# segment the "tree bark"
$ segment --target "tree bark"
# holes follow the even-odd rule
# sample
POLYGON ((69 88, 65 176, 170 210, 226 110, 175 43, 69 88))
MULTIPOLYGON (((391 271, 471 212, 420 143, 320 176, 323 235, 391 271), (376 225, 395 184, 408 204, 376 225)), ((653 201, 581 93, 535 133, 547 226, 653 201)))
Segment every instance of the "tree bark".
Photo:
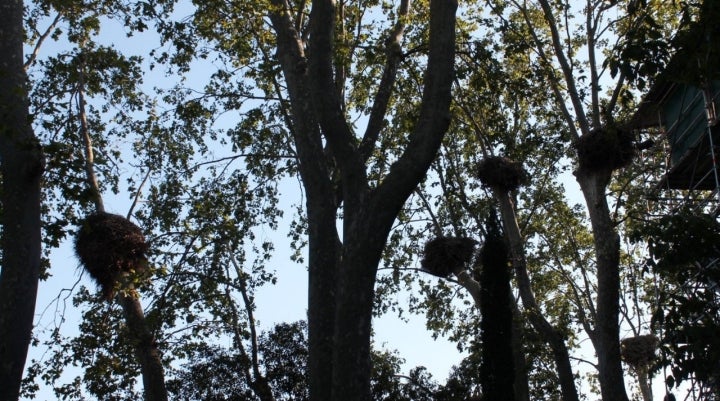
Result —
MULTIPOLYGON (((375 279, 375 274, 382 248, 376 240, 374 246, 369 247, 362 244, 346 242, 340 269, 343 273, 339 278, 336 298, 335 327, 333 341, 333 355, 332 400, 371 400, 370 381, 371 364, 370 359, 370 339, 372 324, 372 314, 375 279)), ((359 238, 349 238, 350 242, 359 238)))
POLYGON ((653 401, 652 387, 651 386, 649 369, 645 366, 635 368, 635 371, 640 389, 643 401, 653 401))
POLYGON ((515 373, 513 345, 513 316, 511 304, 512 298, 508 260, 508 250, 503 238, 499 231, 498 223, 488 223, 488 233, 479 258, 482 264, 479 276, 479 280, 481 288, 481 337, 483 349, 480 370, 480 382, 484 400, 498 400, 515 401, 515 373))
POLYGON ((19 0, 6 0, 0 6, 0 91, 0 171, 2 182, 2 268, 0 274, 0 400, 18 400, 23 371, 31 338, 41 262, 40 182, 44 164, 41 149, 30 125, 25 72, 23 66, 23 2, 19 0))
POLYGON ((300 176, 307 195, 306 205, 309 244, 308 248, 308 380, 310 400, 331 400, 331 381, 332 373, 333 335, 335 324, 336 269, 340 261, 341 245, 336 227, 337 213, 336 189, 331 179, 331 172, 325 157, 320 130, 314 115, 308 83, 307 61, 303 44, 288 12, 289 8, 284 0, 274 0, 275 11, 269 15, 277 36, 277 53, 286 83, 290 104, 291 124, 290 128, 298 157, 300 176))
POLYGON ((118 300, 123 309, 124 314, 139 363, 140 363, 144 389, 144 401, 167 401, 168 397, 164 379, 164 372, 160 353, 154 336, 147 325, 142 308, 138 299, 130 294, 125 294, 121 292, 118 296, 118 300))
POLYGON ((520 296, 524 307, 528 312, 529 321, 552 350, 562 394, 564 401, 578 401, 579 398, 570 361, 568 349, 561 333, 546 320, 542 315, 532 290, 528 274, 523 241, 517 221, 513 203, 508 192, 496 189, 493 194, 500 205, 500 210, 504 228, 510 244, 510 249, 520 296))
POLYGON ((612 171, 586 172, 580 170, 575 174, 585 199, 589 214, 593 233, 596 256, 598 295, 597 293, 597 320, 594 333, 598 362, 599 380, 601 389, 602 399, 608 401, 628 401, 625 386, 621 358, 619 338, 619 315, 620 311, 619 298, 620 285, 619 268, 619 235, 615 232, 614 225, 611 219, 605 192, 611 177, 612 171))
POLYGON ((512 340, 513 358, 515 369, 515 380, 514 385, 515 397, 517 401, 530 401, 530 396, 529 379, 527 361, 525 357, 524 342, 524 329, 520 319, 522 318, 516 300, 512 297, 513 308, 512 335, 512 340))

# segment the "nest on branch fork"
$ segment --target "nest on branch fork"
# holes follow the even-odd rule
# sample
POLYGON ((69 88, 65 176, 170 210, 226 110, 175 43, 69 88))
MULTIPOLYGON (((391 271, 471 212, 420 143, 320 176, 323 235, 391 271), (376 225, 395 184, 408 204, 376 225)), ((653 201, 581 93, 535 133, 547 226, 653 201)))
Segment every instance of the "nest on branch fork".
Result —
POLYGON ((474 253, 477 242, 471 238, 463 237, 438 237, 427 242, 424 248, 423 257, 421 261, 421 266, 424 271, 439 277, 446 278, 452 273, 458 273, 466 268, 474 253))
POLYGON ((505 157, 496 156, 492 156, 484 159, 478 164, 476 172, 477 178, 485 185, 492 188, 496 188, 505 191, 512 191, 527 183, 528 179, 528 175, 521 163, 517 162, 505 157))
POLYGON ((634 135, 632 131, 623 129, 613 126, 607 126, 600 129, 593 130, 589 134, 581 136, 575 144, 577 151, 580 170, 587 172, 614 171, 630 164, 635 154, 634 135))
POLYGON ((75 252, 84 268, 98 284, 106 300, 112 299, 118 280, 127 273, 136 273, 147 269, 147 260, 145 255, 148 250, 148 246, 140 228, 129 220, 121 216, 104 212, 89 214, 82 222, 75 238, 75 252))
POLYGON ((658 343, 658 338, 651 334, 626 338, 621 341, 621 354, 625 362, 629 365, 635 368, 646 367, 652 362, 655 357, 655 353, 658 343))

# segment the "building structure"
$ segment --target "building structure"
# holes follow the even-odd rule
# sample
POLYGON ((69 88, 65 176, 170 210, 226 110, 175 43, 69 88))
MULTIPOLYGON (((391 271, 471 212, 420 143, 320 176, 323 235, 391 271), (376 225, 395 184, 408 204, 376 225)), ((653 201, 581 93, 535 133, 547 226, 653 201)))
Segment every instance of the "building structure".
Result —
POLYGON ((720 242, 700 240, 704 238, 717 238, 720 227, 720 122, 718 114, 720 105, 720 45, 712 41, 713 37, 718 38, 716 26, 708 28, 704 25, 698 25, 702 35, 690 33, 688 37, 697 39, 678 52, 644 98, 628 127, 653 139, 655 145, 646 153, 660 157, 643 160, 651 166, 654 160, 656 166, 647 185, 649 201, 654 214, 670 218, 677 226, 669 226, 666 241, 681 240, 685 249, 678 251, 668 247, 668 252, 685 253, 690 258, 681 265, 669 267, 675 279, 675 293, 695 307, 679 310, 677 304, 667 305, 658 299, 657 307, 666 314, 692 310, 691 314, 678 318, 685 326, 673 332, 666 345, 675 352, 688 352, 685 356, 675 360, 685 361, 691 366, 696 358, 706 365, 698 370, 706 377, 694 377, 702 395, 699 399, 720 399, 720 342, 716 336, 706 337, 707 329, 720 326, 720 242), (686 333, 691 332, 704 334, 698 338, 686 333))

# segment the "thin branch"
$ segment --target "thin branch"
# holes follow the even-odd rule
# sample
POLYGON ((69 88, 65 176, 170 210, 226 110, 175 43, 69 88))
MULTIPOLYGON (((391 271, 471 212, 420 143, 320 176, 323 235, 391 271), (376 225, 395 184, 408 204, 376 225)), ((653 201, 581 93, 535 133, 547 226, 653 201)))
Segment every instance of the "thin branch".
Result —
POLYGON ((304 20, 305 13, 304 12, 304 8, 305 10, 307 0, 301 0, 298 6, 296 17, 295 29, 297 32, 301 32, 304 20))
POLYGON ((455 274, 457 278, 457 283, 463 287, 469 292, 473 299, 478 310, 481 308, 481 294, 482 288, 479 282, 474 279, 466 270, 462 270, 455 274))
POLYGON ((438 236, 442 236, 442 227, 439 222, 434 212, 433 211, 431 206, 424 193, 423 193, 418 186, 415 191, 421 200, 425 209, 430 216, 432 221, 435 228, 436 234, 438 236))
POLYGON ((132 203, 127 213, 126 218, 129 219, 131 217, 135 207, 138 203, 142 192, 142 189, 146 183, 150 176, 152 171, 151 169, 148 169, 148 171, 145 175, 138 188, 133 198, 133 199, 132 203))
MULTIPOLYGON (((461 110, 469 122, 481 146, 483 157, 487 157, 492 155, 492 150, 486 135, 483 135, 484 131, 475 117, 482 117, 482 113, 474 113, 470 110, 468 105, 463 101, 464 97, 462 96, 457 96, 454 103, 459 106, 461 110)), ((455 83, 456 87, 461 88, 463 87, 457 78, 455 78, 455 83)))
MULTIPOLYGON (((243 337, 240 331, 240 325, 239 312, 230 292, 230 285, 229 281, 225 285, 225 294, 229 306, 232 312, 232 331, 235 338, 235 347, 239 352, 242 360, 247 365, 245 368, 241 369, 247 383, 249 384, 253 383, 253 379, 249 370, 252 368, 254 373, 256 366, 248 355, 243 344, 243 337)), ((229 272, 226 265, 226 273, 229 277, 229 272)), ((250 323, 252 327, 254 323, 250 323)))
POLYGON ((215 159, 197 163, 189 167, 187 170, 190 171, 196 170, 198 168, 207 165, 220 163, 226 161, 230 161, 231 163, 236 160, 242 158, 246 158, 253 157, 267 159, 271 160, 274 159, 296 159, 295 155, 274 154, 266 153, 239 153, 237 154, 223 157, 215 159))
POLYGON ((360 147, 360 151, 364 160, 368 160, 371 155, 376 141, 384 124, 384 119, 395 84, 397 74, 398 66, 402 58, 402 50, 401 45, 405 27, 404 21, 409 14, 410 6, 410 0, 402 0, 398 10, 397 21, 386 42, 386 63, 381 80, 378 86, 378 90, 375 96, 369 118, 367 127, 360 147))
POLYGON ((80 63, 78 69, 78 74, 77 95, 79 116, 81 127, 81 135, 83 140, 85 155, 85 170, 87 183, 92 194, 92 199, 95 204, 96 212, 101 213, 105 211, 104 205, 94 169, 94 152, 86 112, 86 104, 84 95, 85 91, 84 85, 85 69, 84 55, 80 54, 80 63))
MULTIPOLYGON (((585 133, 589 132, 589 125, 579 93, 575 84, 575 79, 572 74, 572 69, 570 64, 563 49, 559 34, 556 20, 552 8, 547 0, 538 0, 540 4, 551 32, 552 45, 555 51, 555 56, 560 66, 564 77, 568 95, 575 110, 575 116, 582 132, 585 133)), ((575 121, 569 121, 571 127, 575 121)), ((562 101, 562 99, 557 100, 562 101)))
POLYGON ((581 358, 572 356, 570 356, 570 359, 573 360, 591 365, 593 368, 597 370, 599 368, 597 364, 593 362, 586 359, 581 358))
POLYGON ((586 31, 587 41, 588 61, 591 78, 591 107, 592 123, 594 127, 600 127, 600 105, 599 98, 600 86, 596 62, 595 43, 595 27, 593 23, 593 11, 594 9, 591 4, 591 0, 587 0, 586 15, 586 31))
POLYGON ((41 47, 44 42, 55 28, 61 19, 63 14, 58 13, 52 22, 45 31, 38 39, 34 46, 33 50, 24 64, 24 68, 26 71, 36 60, 38 56, 41 47))
POLYGON ((537 53, 543 66, 547 71, 550 87, 556 99, 556 103, 560 108, 564 118, 568 122, 567 126, 573 138, 577 139, 579 136, 574 119, 565 101, 565 97, 560 88, 559 78, 555 77, 554 70, 550 59, 544 49, 543 43, 540 39, 532 22, 530 16, 526 7, 520 5, 514 1, 515 6, 520 10, 527 26, 535 43, 537 53))
POLYGON ((426 393, 432 396, 434 396, 435 393, 430 389, 410 376, 399 374, 394 374, 393 377, 405 379, 411 384, 418 387, 426 393))
POLYGON ((256 379, 262 376, 259 369, 258 354, 258 349, 256 327, 253 309, 254 311, 254 305, 252 300, 248 293, 246 283, 246 274, 243 272, 241 267, 234 254, 231 251, 230 256, 230 260, 232 264, 239 281, 239 287, 240 291, 248 318, 249 326, 251 334, 250 336, 251 342, 251 353, 253 372, 256 379))
POLYGON ((592 341, 594 334, 594 330, 591 325, 586 313, 585 314, 586 301, 584 297, 585 293, 580 289, 578 287, 567 270, 564 267, 558 255, 554 253, 553 257, 558 267, 555 271, 559 272, 571 289, 576 305, 581 324, 592 341), (579 296, 581 291, 583 293, 583 297, 579 296))
MULTIPOLYGON (((565 232, 569 232, 571 234, 566 236, 573 250, 573 258, 577 266, 581 266, 580 270, 583 278, 583 283, 584 289, 582 290, 592 321, 597 321, 597 315, 591 296, 593 288, 587 274, 587 269, 582 267, 584 264, 581 254, 579 245, 576 240, 577 236, 572 231, 572 227, 566 226, 564 228, 565 232)), ((587 330, 589 334, 593 332, 593 330, 587 330)))

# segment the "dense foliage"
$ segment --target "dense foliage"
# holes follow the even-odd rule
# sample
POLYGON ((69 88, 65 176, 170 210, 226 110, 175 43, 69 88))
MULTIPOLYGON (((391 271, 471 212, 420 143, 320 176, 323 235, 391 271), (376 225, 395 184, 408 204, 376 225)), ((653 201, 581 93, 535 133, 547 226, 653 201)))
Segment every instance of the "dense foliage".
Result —
MULTIPOLYGON (((644 94, 661 75, 673 55, 701 51, 688 45, 718 34, 704 23, 718 13, 712 1, 514 1, 462 2, 456 11, 454 1, 148 0, 37 0, 24 2, 25 61, 30 122, 46 159, 41 202, 43 261, 36 274, 59 286, 37 318, 21 394, 28 398, 135 400, 143 392, 137 342, 121 306, 82 273, 63 251, 101 198, 107 211, 124 215, 143 231, 148 265, 132 290, 165 368, 164 381, 173 399, 450 400, 480 398, 482 367, 499 348, 484 349, 488 332, 476 290, 487 285, 471 271, 475 243, 507 245, 507 267, 512 293, 498 318, 512 333, 515 399, 572 400, 596 397, 620 401, 646 395, 651 380, 620 361, 620 339, 652 334, 661 340, 653 374, 670 370, 667 390, 682 382, 707 393, 717 392, 719 349, 715 333, 720 323, 716 268, 698 269, 717 257, 717 219, 647 202, 664 156, 662 146, 638 147, 652 132, 625 129, 644 94), (400 356, 371 347, 372 317, 390 313, 425 319, 428 330, 457 344, 466 356, 451 372, 431 373, 424 367, 405 367, 400 356), (463 257, 430 276, 421 262, 424 246, 434 238, 462 238, 463 257), (292 269, 308 274, 308 299, 288 297, 261 304, 261 293, 291 276, 292 269), (306 305, 308 323, 263 322, 258 314, 288 304, 306 305), (485 218, 498 209, 503 239, 488 236, 485 218)), ((3 184, 8 186, 10 158, 2 154, 3 184)), ((12 261, 4 255, 1 280, 7 283, 12 261)), ((716 72, 713 47, 703 68, 716 72)), ((2 215, 9 215, 12 199, 3 197, 2 215)), ((3 219, 5 238, 13 233, 3 219)))

